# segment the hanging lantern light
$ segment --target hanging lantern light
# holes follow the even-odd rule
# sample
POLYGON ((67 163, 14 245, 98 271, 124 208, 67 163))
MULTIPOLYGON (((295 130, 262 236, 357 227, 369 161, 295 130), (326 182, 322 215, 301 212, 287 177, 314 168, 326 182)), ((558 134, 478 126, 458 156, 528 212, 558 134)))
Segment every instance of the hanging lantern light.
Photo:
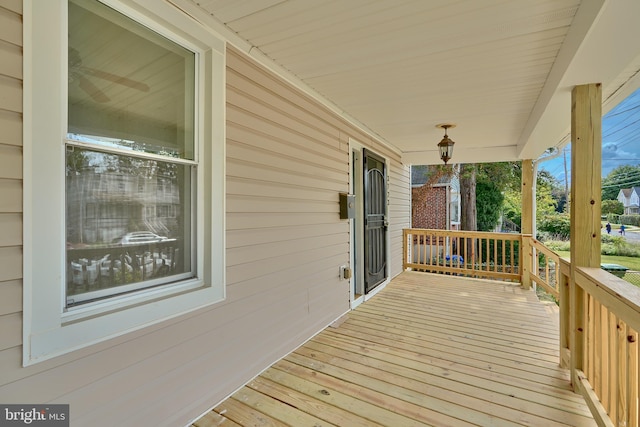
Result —
POLYGON ((453 124, 437 124, 436 127, 445 129, 445 133, 443 138, 438 144, 438 146, 440 157, 446 165, 448 161, 452 158, 453 151, 454 141, 450 139, 447 133, 447 129, 457 126, 453 124))

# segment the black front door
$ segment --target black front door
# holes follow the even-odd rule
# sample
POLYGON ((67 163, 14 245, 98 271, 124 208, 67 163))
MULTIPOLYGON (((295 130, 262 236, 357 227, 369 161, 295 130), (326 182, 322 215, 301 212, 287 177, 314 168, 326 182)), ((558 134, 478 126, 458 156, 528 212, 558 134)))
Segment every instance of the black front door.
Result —
POLYGON ((387 227, 386 208, 386 173, 384 159, 367 150, 363 150, 364 166, 364 246, 365 293, 368 293, 387 278, 386 251, 386 231, 387 227))

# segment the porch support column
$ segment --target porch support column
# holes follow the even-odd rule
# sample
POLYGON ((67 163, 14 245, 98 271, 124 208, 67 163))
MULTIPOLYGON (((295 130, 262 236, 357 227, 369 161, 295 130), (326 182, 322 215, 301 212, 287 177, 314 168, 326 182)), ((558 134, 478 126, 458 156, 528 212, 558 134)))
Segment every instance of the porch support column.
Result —
POLYGON ((521 179, 522 183, 521 189, 522 199, 521 229, 523 242, 522 242, 522 285, 525 290, 531 288, 531 278, 530 274, 533 263, 533 251, 531 241, 533 234, 535 217, 534 208, 535 192, 534 190, 535 186, 534 167, 532 159, 522 160, 522 175, 521 179))
POLYGON ((601 85, 598 83, 575 86, 572 91, 571 122, 571 199, 570 210, 571 232, 570 323, 570 347, 571 357, 570 362, 572 385, 575 391, 577 382, 576 369, 583 370, 585 296, 584 291, 575 284, 575 272, 578 267, 600 267, 601 231, 601 160, 602 132, 601 128, 602 106, 602 96, 601 85))

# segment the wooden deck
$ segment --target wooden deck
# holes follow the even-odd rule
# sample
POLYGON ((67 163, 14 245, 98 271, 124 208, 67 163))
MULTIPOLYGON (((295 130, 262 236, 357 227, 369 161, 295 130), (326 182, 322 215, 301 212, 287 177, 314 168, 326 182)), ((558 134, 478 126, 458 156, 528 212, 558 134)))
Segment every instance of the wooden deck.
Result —
POLYGON ((195 423, 197 427, 222 426, 405 426, 591 426, 595 424, 582 398, 570 391, 568 373, 558 367, 558 338, 557 315, 538 301, 532 291, 524 291, 516 284, 410 272, 399 276, 374 298, 350 313, 348 320, 336 328, 329 328, 273 366, 195 423))

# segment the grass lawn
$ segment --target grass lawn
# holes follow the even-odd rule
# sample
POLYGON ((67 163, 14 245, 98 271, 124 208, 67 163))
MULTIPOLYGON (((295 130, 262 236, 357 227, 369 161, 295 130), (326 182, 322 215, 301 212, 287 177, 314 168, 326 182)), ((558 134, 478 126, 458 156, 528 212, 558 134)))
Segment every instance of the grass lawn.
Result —
MULTIPOLYGON (((636 271, 640 271, 640 258, 636 257, 630 257, 607 255, 601 255, 601 263, 618 264, 626 267, 632 270, 636 271)), ((556 251, 561 257, 570 258, 570 251, 556 251)))

